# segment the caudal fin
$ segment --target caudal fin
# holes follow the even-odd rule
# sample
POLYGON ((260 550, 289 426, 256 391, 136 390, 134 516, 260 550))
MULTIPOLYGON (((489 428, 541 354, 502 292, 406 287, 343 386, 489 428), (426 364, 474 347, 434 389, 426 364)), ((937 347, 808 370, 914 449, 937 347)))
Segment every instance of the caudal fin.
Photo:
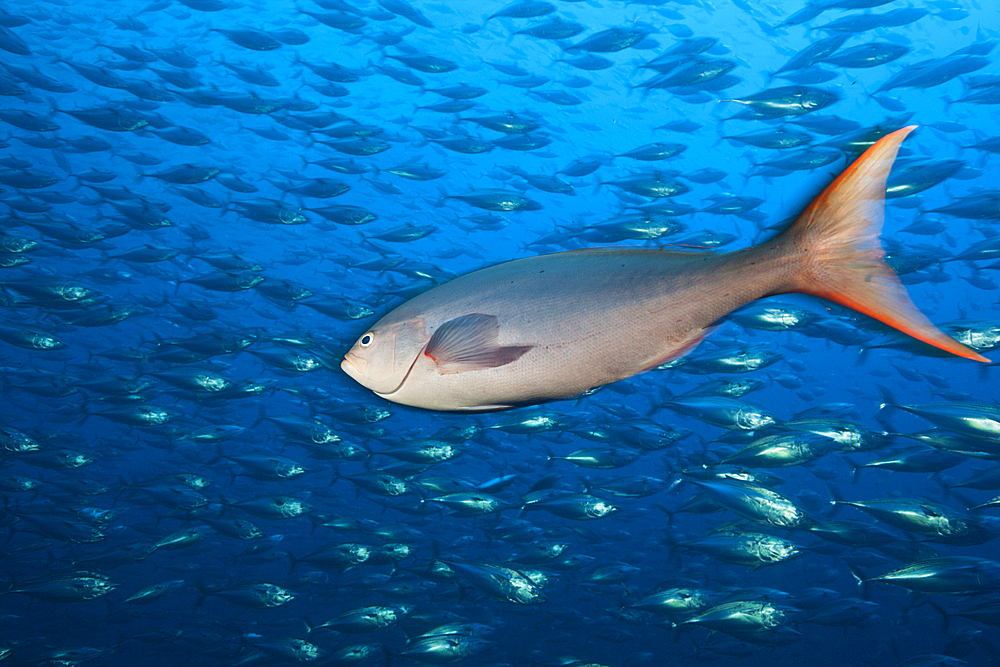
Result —
POLYGON ((789 291, 805 292, 841 304, 879 320, 917 339, 958 356, 987 363, 991 361, 948 336, 938 329, 916 308, 899 279, 885 261, 879 238, 883 223, 886 182, 901 143, 916 125, 903 128, 887 135, 872 146, 817 197, 813 201, 789 228, 771 242, 783 247, 781 251, 800 256, 789 291))

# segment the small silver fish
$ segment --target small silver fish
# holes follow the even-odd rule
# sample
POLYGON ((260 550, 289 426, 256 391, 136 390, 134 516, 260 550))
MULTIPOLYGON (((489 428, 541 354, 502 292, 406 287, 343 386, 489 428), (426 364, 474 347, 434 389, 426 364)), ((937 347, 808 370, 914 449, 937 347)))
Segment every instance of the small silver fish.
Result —
POLYGON ((786 231, 761 245, 726 254, 663 251, 658 249, 600 248, 571 251, 511 261, 462 276, 415 297, 386 315, 358 339, 340 366, 351 377, 383 398, 402 404, 443 411, 491 411, 574 397, 592 388, 639 374, 688 353, 711 332, 719 319, 748 302, 778 294, 801 292, 829 299, 880 320, 913 337, 958 356, 983 362, 990 360, 944 334, 916 309, 893 270, 887 265, 878 239, 884 217, 885 183, 902 140, 917 126, 909 126, 883 137, 822 192, 786 231))

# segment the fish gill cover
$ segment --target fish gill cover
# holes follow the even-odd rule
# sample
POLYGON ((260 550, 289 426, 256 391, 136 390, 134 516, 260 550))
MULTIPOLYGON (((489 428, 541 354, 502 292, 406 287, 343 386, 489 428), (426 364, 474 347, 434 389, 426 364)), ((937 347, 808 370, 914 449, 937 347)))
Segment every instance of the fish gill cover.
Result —
POLYGON ((1000 87, 995 51, 1000 15, 982 2, 855 0, 812 2, 479 2, 188 0, 117 2, 9 0, 0 9, 0 360, 3 392, 0 401, 0 663, 15 665, 580 665, 747 664, 986 665, 1000 648, 1000 409, 995 368, 955 358, 827 301, 794 294, 757 301, 726 317, 691 354, 576 399, 484 415, 432 413, 387 402, 344 375, 340 360, 378 319, 412 297, 463 274, 508 260, 602 245, 727 252, 770 239, 874 141, 908 124, 921 126, 903 144, 887 183, 885 256, 920 309, 953 338, 990 358, 1000 343, 996 105, 1000 87))

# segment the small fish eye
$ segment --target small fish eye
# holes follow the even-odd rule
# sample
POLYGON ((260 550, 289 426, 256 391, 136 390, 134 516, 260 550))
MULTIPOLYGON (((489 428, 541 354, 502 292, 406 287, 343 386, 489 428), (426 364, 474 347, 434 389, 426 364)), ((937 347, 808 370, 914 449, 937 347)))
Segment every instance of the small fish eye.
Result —
POLYGON ((371 345, 374 339, 374 335, 370 332, 363 335, 359 341, 360 347, 367 347, 371 345))

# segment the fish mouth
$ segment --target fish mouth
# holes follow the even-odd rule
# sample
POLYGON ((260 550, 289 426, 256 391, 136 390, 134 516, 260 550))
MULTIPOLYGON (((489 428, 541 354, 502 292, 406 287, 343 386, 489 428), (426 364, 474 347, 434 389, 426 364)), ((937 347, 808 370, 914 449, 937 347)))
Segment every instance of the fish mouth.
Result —
POLYGON ((349 352, 345 356, 341 364, 341 368, 346 374, 353 375, 362 376, 367 365, 367 362, 363 359, 349 352))

